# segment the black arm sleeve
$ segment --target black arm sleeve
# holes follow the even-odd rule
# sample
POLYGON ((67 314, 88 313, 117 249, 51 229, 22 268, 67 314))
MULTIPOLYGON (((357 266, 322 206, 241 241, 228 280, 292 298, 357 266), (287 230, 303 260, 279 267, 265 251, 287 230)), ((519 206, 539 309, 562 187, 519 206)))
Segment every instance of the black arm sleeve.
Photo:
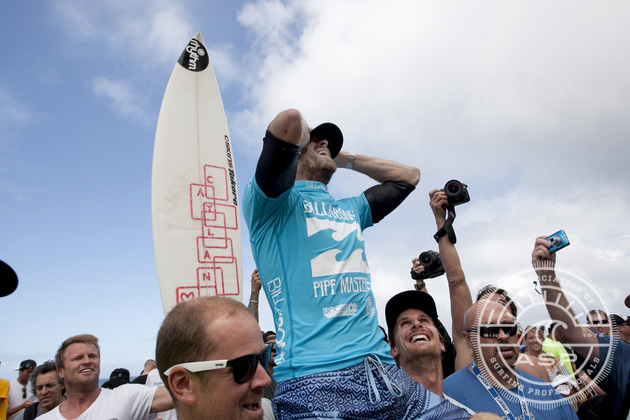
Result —
POLYGON ((294 183, 297 170, 297 161, 301 151, 300 147, 283 141, 277 138, 267 130, 264 139, 263 148, 256 167, 255 178, 258 185, 265 195, 272 198, 277 197, 291 188, 294 183))
POLYGON ((373 223, 377 223, 381 220, 401 204, 406 198, 416 187, 412 184, 402 181, 387 181, 382 184, 377 185, 367 189, 364 193, 371 209, 373 223))

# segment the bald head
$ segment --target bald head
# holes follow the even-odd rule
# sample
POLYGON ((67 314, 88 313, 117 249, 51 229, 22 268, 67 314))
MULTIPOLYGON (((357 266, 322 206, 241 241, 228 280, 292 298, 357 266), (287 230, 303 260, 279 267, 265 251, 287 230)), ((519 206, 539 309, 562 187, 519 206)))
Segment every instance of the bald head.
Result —
POLYGON ((481 323, 488 323, 488 319, 495 318, 495 315, 502 318, 506 316, 513 322, 516 320, 510 312, 507 307, 495 301, 489 300, 480 300, 475 303, 465 312, 464 319, 464 325, 465 329, 470 329, 481 323))
POLYGON ((168 314, 161 325, 156 342, 156 364, 163 382, 170 391, 167 378, 163 372, 178 363, 202 360, 218 347, 218 342, 214 335, 209 333, 213 324, 219 320, 237 317, 249 317, 255 322, 254 318, 243 304, 231 298, 213 296, 215 297, 200 297, 177 304, 168 314))

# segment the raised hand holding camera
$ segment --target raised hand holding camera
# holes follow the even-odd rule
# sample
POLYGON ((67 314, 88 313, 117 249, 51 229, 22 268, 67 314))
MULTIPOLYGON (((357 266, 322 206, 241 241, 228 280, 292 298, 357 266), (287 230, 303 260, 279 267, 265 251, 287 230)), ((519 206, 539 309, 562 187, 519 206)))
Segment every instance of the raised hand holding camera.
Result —
POLYGON ((425 269, 419 273, 412 268, 411 271, 411 276, 414 280, 434 278, 444 274, 445 272, 442 264, 441 259, 439 252, 431 250, 420 253, 417 262, 425 269))
POLYGON ((457 240, 456 235, 452 226, 453 222, 456 217, 454 206, 469 202, 470 198, 466 185, 457 180, 450 180, 445 185, 444 189, 441 190, 446 196, 447 203, 442 205, 446 210, 448 214, 448 217, 443 225, 434 236, 435 242, 439 242, 440 238, 446 235, 451 243, 455 244, 457 240))
POLYGON ((550 247, 548 252, 553 253, 571 244, 570 243, 566 234, 564 230, 559 230, 553 234, 545 238, 545 239, 551 243, 551 247, 550 247))

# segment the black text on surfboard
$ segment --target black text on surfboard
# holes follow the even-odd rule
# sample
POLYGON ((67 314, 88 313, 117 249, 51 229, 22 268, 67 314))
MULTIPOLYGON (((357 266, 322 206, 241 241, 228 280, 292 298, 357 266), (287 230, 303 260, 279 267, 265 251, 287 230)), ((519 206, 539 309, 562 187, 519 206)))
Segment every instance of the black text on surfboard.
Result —
POLYGON ((237 196, 237 191, 235 175, 229 138, 226 134, 225 138, 226 154, 228 162, 228 171, 230 179, 231 189, 232 193, 233 203, 235 206, 238 205, 237 196))
POLYGON ((205 70, 209 64, 209 58, 205 46, 198 40, 193 38, 189 43, 182 53, 178 61, 181 66, 190 71, 197 72, 205 70))

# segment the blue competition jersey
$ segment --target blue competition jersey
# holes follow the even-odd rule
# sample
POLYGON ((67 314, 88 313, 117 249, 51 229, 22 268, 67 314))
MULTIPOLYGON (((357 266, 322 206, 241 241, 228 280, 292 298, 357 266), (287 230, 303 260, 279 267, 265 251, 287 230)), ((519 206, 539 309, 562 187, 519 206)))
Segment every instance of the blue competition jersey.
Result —
POLYGON ((276 198, 267 198, 252 178, 246 186, 242 202, 245 219, 248 225, 253 254, 267 298, 272 308, 277 334, 277 352, 274 378, 279 382, 308 375, 341 369, 358 364, 369 354, 377 355, 384 363, 394 363, 378 325, 378 318, 371 286, 371 280, 364 250, 363 229, 372 225, 371 211, 364 195, 335 201, 324 183, 312 181, 297 181, 291 189, 276 198))

